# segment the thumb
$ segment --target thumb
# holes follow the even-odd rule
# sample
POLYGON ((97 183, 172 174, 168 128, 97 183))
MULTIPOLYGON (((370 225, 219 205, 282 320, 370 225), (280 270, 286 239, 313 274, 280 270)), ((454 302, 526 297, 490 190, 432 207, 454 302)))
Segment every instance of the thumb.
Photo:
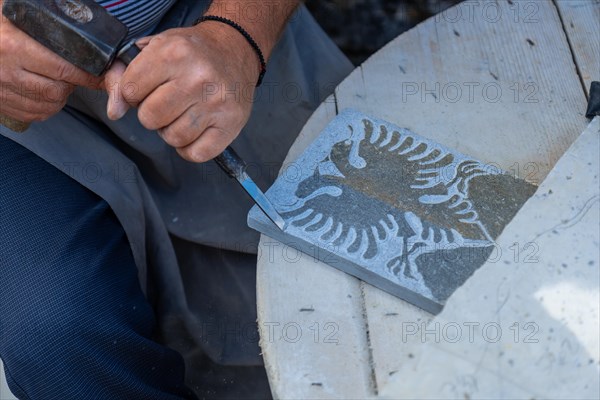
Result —
POLYGON ((147 36, 139 39, 135 42, 136 46, 141 50, 142 50, 151 42, 154 37, 155 36, 147 36))
POLYGON ((123 117, 130 107, 122 96, 120 86, 122 77, 126 69, 125 64, 117 60, 111 66, 105 75, 105 83, 107 92, 109 97, 107 105, 107 117, 112 120, 117 120, 123 117))

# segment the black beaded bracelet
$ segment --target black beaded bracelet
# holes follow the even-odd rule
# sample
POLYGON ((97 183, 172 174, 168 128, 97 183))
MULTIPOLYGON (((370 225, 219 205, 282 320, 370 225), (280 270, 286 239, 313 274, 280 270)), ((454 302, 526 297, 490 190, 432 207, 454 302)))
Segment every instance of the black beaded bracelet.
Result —
POLYGON ((260 73, 256 87, 259 87, 262 83, 264 76, 266 73, 266 64, 264 56, 260 48, 256 42, 248 32, 238 24, 235 21, 219 16, 206 15, 199 18, 194 24, 195 25, 207 21, 215 21, 223 23, 228 25, 232 27, 238 31, 248 42, 258 56, 260 63, 260 73))

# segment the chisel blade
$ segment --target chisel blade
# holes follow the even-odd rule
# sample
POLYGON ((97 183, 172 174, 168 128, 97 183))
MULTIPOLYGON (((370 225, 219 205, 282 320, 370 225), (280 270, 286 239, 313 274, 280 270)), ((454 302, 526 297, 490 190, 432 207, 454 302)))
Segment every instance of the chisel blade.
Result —
POLYGON ((244 172, 237 177, 236 178, 248 194, 249 194, 256 204, 266 215, 280 230, 285 231, 285 222, 265 195, 258 187, 252 179, 244 172))

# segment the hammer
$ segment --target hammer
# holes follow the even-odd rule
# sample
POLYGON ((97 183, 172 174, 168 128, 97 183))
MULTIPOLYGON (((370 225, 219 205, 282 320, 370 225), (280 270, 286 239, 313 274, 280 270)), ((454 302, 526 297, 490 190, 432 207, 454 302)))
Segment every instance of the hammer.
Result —
MULTIPOLYGON (((17 27, 49 49, 66 60, 93 75, 100 76, 109 68, 115 58, 120 57, 127 64, 140 52, 136 46, 125 46, 125 51, 119 54, 123 43, 128 34, 128 28, 99 5, 93 1, 69 0, 4 0, 2 14, 17 27)), ((29 128, 29 124, 2 115, 2 124, 15 131, 22 132, 29 128)))
MULTIPOLYGON (((127 42, 128 28, 93 0, 4 0, 2 12, 4 16, 20 29, 40 43, 69 62, 93 75, 101 76, 117 58, 127 65, 141 52, 134 41, 127 42)), ((246 165, 230 146, 222 154, 215 158, 215 162, 231 177, 237 180, 254 201, 277 226, 283 230, 285 224, 282 218, 258 187, 246 173, 246 165)), ((0 115, 0 123, 17 132, 23 132, 28 128, 29 124, 0 115)))

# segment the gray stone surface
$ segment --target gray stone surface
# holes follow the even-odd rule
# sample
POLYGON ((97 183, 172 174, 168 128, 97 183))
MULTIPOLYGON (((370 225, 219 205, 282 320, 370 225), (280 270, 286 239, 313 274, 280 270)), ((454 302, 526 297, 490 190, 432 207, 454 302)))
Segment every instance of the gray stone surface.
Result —
POLYGON ((249 225, 263 233, 433 313, 439 312, 445 301, 494 252, 494 240, 537 188, 498 169, 451 150, 409 131, 351 110, 346 110, 336 117, 295 163, 287 166, 267 194, 287 223, 285 232, 281 232, 255 207, 248 216, 249 225))

